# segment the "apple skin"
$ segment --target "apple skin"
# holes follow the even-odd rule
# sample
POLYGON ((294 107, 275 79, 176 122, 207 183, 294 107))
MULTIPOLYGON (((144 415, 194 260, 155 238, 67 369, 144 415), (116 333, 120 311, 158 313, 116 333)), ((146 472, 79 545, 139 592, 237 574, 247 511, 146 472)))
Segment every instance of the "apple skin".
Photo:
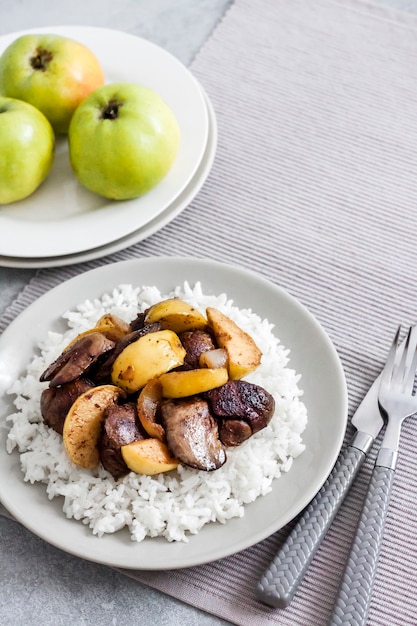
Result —
POLYGON ((70 161, 74 172, 80 183, 88 189, 109 199, 121 200, 135 198, 145 194, 159 183, 169 171, 177 155, 180 139, 180 130, 174 114, 162 98, 150 88, 132 83, 113 83, 99 88, 81 103, 72 117, 68 135, 70 161))
POLYGON ((37 109, 28 103, 10 98, 0 97, 0 204, 6 204, 21 200, 33 193, 47 177, 53 164, 54 154, 55 136, 51 125, 45 116, 37 109))
POLYGON ((79 42, 63 36, 52 34, 31 34, 21 36, 9 45, 0 57, 0 95, 16 98, 28 102, 37 108, 48 118, 56 133, 67 133, 72 114, 81 101, 98 87, 104 84, 104 75, 100 63, 91 50, 79 42))

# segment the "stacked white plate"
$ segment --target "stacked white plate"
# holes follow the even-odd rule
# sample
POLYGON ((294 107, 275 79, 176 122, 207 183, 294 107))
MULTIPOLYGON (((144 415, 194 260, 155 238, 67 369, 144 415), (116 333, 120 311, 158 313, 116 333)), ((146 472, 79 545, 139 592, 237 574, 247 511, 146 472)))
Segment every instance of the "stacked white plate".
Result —
POLYGON ((62 266, 94 259, 120 250, 146 238, 175 218, 194 198, 205 181, 212 166, 217 144, 217 128, 214 110, 204 90, 187 68, 176 58, 158 46, 140 38, 115 30, 89 27, 67 26, 56 26, 17 32, 0 37, 0 53, 21 34, 46 32, 60 34, 75 39, 88 46, 100 60, 108 83, 127 82, 143 84, 155 90, 168 104, 177 118, 181 133, 180 148, 175 162, 167 176, 152 190, 140 198, 126 201, 111 201, 89 192, 78 183, 71 169, 66 137, 57 137, 55 162, 48 178, 34 194, 20 202, 0 206, 0 266, 22 268, 62 266))

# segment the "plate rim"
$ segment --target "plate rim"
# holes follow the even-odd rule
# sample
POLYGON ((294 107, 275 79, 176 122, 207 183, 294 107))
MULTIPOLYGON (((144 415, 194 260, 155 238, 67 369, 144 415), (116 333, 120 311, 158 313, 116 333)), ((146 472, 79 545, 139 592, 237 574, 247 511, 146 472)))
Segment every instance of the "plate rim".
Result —
MULTIPOLYGON (((285 289, 279 286, 260 274, 239 265, 190 256, 156 256, 117 262, 89 270, 69 279, 40 296, 15 319, 10 324, 0 338, 0 348, 4 347, 8 338, 20 324, 30 318, 32 306, 42 307, 48 300, 66 291, 76 289, 78 284, 93 278, 98 284, 100 276, 118 274, 126 275, 126 270, 129 266, 134 269, 167 264, 170 269, 175 265, 182 266, 193 264, 194 270, 203 268, 214 273, 224 270, 231 276, 257 284, 262 288, 272 291, 292 306, 295 313, 305 315, 304 319, 318 332, 318 337, 332 358, 332 371, 336 375, 339 397, 339 423, 337 431, 337 439, 325 465, 325 469, 315 481, 309 477, 310 490, 307 497, 287 511, 280 524, 273 523, 260 529, 251 532, 232 546, 213 546, 209 553, 195 555, 186 547, 191 545, 194 535, 189 542, 173 549, 171 544, 162 539, 166 554, 155 563, 142 563, 134 558, 144 542, 135 546, 129 541, 131 548, 122 557, 109 557, 98 547, 103 539, 94 538, 90 530, 85 529, 89 537, 87 541, 89 548, 88 554, 73 546, 63 544, 61 539, 51 539, 45 528, 33 528, 33 522, 23 518, 9 497, 4 498, 4 485, 0 484, 0 498, 6 508, 28 529, 51 544, 75 556, 107 565, 129 569, 176 569, 198 565, 231 555, 255 544, 277 531, 294 518, 311 500, 323 484, 335 463, 344 439, 347 420, 347 390, 345 374, 338 354, 326 331, 308 309, 285 289)), ((222 525, 217 523, 207 525, 196 537, 204 533, 208 529, 206 535, 211 536, 210 527, 216 527, 222 532, 222 525)), ((8 456, 2 446, 0 453, 0 461, 8 457, 16 462, 17 453, 8 456)), ((77 524, 84 528, 81 522, 66 519, 61 509, 60 514, 66 523, 77 524)), ((20 476, 21 489, 29 488, 34 489, 35 485, 27 485, 20 476)), ((240 524, 236 518, 230 521, 223 528, 240 524)), ((250 507, 268 498, 269 494, 257 499, 250 507)), ((101 294, 109 288, 104 286, 95 291, 101 294)), ((295 468, 291 468, 290 472, 277 480, 283 480, 295 468)), ((0 355, 0 382, 1 378, 2 359, 0 355)), ((81 536, 82 530, 78 527, 76 533, 81 536)), ((106 542, 103 541, 102 547, 106 553, 106 542)), ((110 545, 113 538, 119 535, 110 535, 110 545)), ((53 513, 48 509, 48 515, 54 517, 53 513)), ((38 485, 41 489, 45 490, 45 485, 38 485)), ((176 284, 182 284, 181 278, 176 284)), ((221 293, 221 286, 216 293, 221 293)), ((245 517, 241 518, 243 525, 245 517)), ((304 452, 298 459, 303 458, 304 452)))
MULTIPOLYGON (((68 235, 64 240, 65 250, 64 254, 72 254, 111 243, 115 238, 119 239, 144 226, 164 211, 184 190, 192 180, 205 153, 208 137, 208 116, 207 107, 197 79, 179 59, 159 45, 144 38, 118 29, 85 25, 54 25, 50 26, 30 28, 0 35, 0 48, 6 46, 3 42, 25 34, 36 34, 53 32, 77 39, 113 37, 124 40, 130 45, 138 44, 138 48, 145 47, 169 62, 171 69, 176 67, 194 95, 195 102, 198 106, 199 131, 201 135, 193 149, 196 159, 186 165, 180 186, 173 182, 173 175, 180 173, 173 170, 179 166, 178 157, 182 155, 184 168, 186 154, 180 144, 181 151, 166 178, 175 189, 172 194, 157 206, 159 199, 155 203, 155 207, 150 218, 146 214, 141 217, 142 223, 136 228, 139 212, 137 206, 144 206, 152 199, 152 195, 163 193, 165 179, 143 196, 123 201, 113 201, 87 191, 82 186, 76 185, 80 193, 92 198, 91 202, 101 202, 97 213, 97 207, 91 207, 77 215, 71 215, 52 222, 50 236, 41 241, 48 241, 49 248, 40 250, 43 258, 60 256, 62 241, 58 236, 60 230, 75 223, 79 225, 75 239, 71 244, 71 250, 68 249, 68 235), (112 224, 116 223, 117 228, 97 229, 93 246, 91 245, 92 225, 96 223, 96 213, 103 219, 110 219, 112 224), (122 220, 115 216, 118 210, 124 210, 126 219, 122 220), (80 229, 88 232, 81 239, 79 235, 80 229)), ((36 242, 48 220, 25 219, 21 220, 13 216, 14 204, 0 205, 0 228, 10 231, 8 241, 15 242, 14 230, 21 228, 22 223, 27 225, 27 231, 24 239, 25 245, 21 245, 17 254, 11 249, 9 243, 6 250, 2 249, 3 256, 9 256, 23 259, 37 257, 34 246, 40 246, 36 242)), ((34 193, 16 204, 16 216, 19 206, 23 208, 33 200, 34 193)), ((57 145, 63 144, 68 139, 57 135, 57 145)), ((106 84, 117 82, 106 78, 106 84)), ((94 40, 88 44, 94 50, 94 40)), ((164 83, 169 84, 171 79, 164 83)))

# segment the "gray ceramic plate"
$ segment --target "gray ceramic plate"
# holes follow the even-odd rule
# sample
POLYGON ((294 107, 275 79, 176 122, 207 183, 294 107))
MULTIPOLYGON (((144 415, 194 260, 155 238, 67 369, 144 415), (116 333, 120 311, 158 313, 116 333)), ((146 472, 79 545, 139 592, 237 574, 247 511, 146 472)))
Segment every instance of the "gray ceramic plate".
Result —
POLYGON ((79 557, 117 567, 153 570, 193 566, 224 557, 253 545, 281 528, 298 514, 316 494, 334 465, 342 444, 347 421, 347 394, 344 374, 338 355, 325 332, 308 310, 286 292, 258 275, 238 268, 206 260, 168 257, 154 257, 107 265, 75 277, 46 293, 25 310, 6 330, 0 339, 0 455, 0 501, 27 528, 51 544, 79 557), (21 375, 32 357, 36 344, 51 330, 65 330, 60 319, 63 312, 88 298, 98 296, 121 283, 138 284, 138 277, 143 277, 146 285, 155 284, 164 294, 187 279, 191 284, 201 281, 204 293, 219 294, 225 292, 241 308, 248 307, 275 324, 275 331, 284 346, 290 349, 290 366, 302 375, 300 386, 304 391, 303 401, 307 406, 309 421, 303 437, 307 450, 295 460, 289 472, 275 481, 272 491, 246 507, 244 517, 223 524, 213 523, 206 526, 187 543, 169 543, 164 539, 147 539, 140 543, 131 542, 128 532, 123 531, 97 539, 81 522, 66 519, 58 501, 48 501, 44 486, 25 484, 20 470, 18 453, 6 454, 4 416, 13 409, 4 392, 12 380, 21 375))

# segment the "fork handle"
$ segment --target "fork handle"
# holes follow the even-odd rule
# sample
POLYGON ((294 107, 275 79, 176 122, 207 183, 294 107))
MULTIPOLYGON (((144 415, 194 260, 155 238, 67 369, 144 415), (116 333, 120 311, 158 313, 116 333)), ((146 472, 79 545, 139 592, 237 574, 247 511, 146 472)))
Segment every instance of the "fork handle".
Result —
POLYGON ((373 438, 366 434, 358 431, 347 448, 339 457, 332 471, 323 486, 304 512, 278 553, 262 576, 257 586, 257 596, 261 601, 270 606, 284 608, 290 603, 303 577, 353 482, 359 469, 362 465, 366 454, 373 442, 373 438))
POLYGON ((369 487, 344 575, 329 626, 366 626, 374 580, 392 485, 395 471, 393 467, 386 467, 375 464, 369 487))

